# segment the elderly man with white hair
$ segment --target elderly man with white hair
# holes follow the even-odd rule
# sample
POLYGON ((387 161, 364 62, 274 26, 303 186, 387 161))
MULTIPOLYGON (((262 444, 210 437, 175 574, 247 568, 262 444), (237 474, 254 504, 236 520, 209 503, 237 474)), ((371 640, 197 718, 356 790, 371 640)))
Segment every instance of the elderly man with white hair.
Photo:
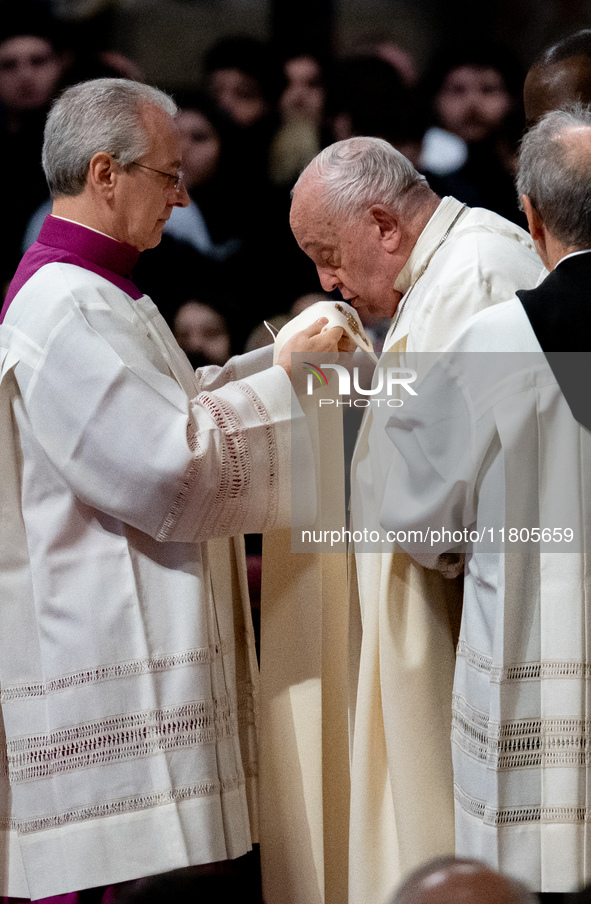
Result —
MULTIPOLYGON (((404 873, 435 853, 448 853, 454 850, 453 795, 450 736, 455 637, 461 604, 461 586, 443 562, 445 574, 420 567, 397 547, 356 542, 349 575, 352 598, 350 626, 352 706, 350 716, 352 740, 349 857, 349 901, 353 904, 384 900, 404 873)), ((403 365, 407 354, 444 349, 473 313, 511 298, 518 288, 535 286, 543 269, 529 236, 515 225, 484 209, 470 209, 451 197, 439 199, 405 157, 381 139, 360 137, 339 142, 323 150, 305 169, 293 191, 291 225, 299 246, 315 262, 323 289, 336 290, 362 314, 392 319, 383 350, 403 365)), ((391 452, 384 427, 392 408, 375 404, 367 408, 354 453, 351 477, 351 529, 378 528, 391 452)), ((278 827, 280 805, 275 798, 276 882, 269 884, 268 903, 282 902, 281 878, 287 846, 278 827)), ((278 674, 286 667, 288 640, 275 651, 262 648, 262 671, 278 674)), ((312 799, 305 792, 285 803, 285 825, 293 824, 300 799, 312 799)), ((330 889, 320 876, 317 900, 331 900, 330 889)), ((337 846, 326 833, 323 840, 325 860, 337 846)), ((293 856, 288 872, 303 875, 306 868, 293 856)), ((326 588, 318 587, 309 605, 316 608, 326 588)), ((314 851, 311 873, 322 861, 322 852, 314 851)), ((330 737, 325 753, 326 764, 337 739, 330 737)), ((346 641, 335 661, 347 661, 346 641)), ((274 769, 280 769, 281 758, 274 749, 274 769)), ((322 643, 328 646, 336 639, 323 635, 322 643)), ((324 823, 331 816, 324 800, 324 823)), ((297 890, 292 888, 290 901, 298 901, 297 890)), ((301 768, 304 790, 309 775, 301 768)), ((346 844, 346 829, 337 844, 346 844)))
POLYGON ((591 408, 588 391, 591 370, 589 300, 591 281, 591 108, 549 112, 523 137, 517 183, 532 237, 549 274, 536 289, 517 291, 517 297, 475 316, 427 374, 414 399, 392 416, 387 432, 396 446, 386 489, 382 520, 389 529, 410 531, 439 526, 435 545, 404 541, 405 548, 423 561, 461 545, 466 554, 464 605, 454 683, 452 737, 458 854, 477 857, 528 884, 535 892, 575 892, 591 881, 589 799, 589 678, 591 667, 589 636, 591 583, 588 566, 591 514, 591 408))
POLYGON ((7 294, 0 331, 0 687, 0 894, 38 899, 246 854, 257 832, 257 671, 241 534, 290 524, 291 350, 335 350, 342 331, 315 324, 287 345, 275 368, 259 353, 194 372, 151 300, 138 289, 129 274, 141 251, 156 245, 173 207, 189 203, 182 179, 181 143, 172 99, 155 88, 126 80, 100 79, 69 88, 55 104, 46 123, 43 162, 54 204, 37 241, 24 256, 7 294))

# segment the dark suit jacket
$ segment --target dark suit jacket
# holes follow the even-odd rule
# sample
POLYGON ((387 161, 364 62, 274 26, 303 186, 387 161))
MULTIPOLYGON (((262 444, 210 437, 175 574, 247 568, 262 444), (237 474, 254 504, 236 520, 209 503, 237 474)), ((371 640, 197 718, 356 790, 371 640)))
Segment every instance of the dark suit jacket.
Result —
POLYGON ((559 263, 556 267, 537 288, 517 292, 542 348, 544 352, 553 351, 570 351, 591 352, 591 250, 559 263))
POLYGON ((584 426, 591 430, 591 251, 561 261, 537 288, 517 292, 537 338, 544 352, 575 418, 584 426))

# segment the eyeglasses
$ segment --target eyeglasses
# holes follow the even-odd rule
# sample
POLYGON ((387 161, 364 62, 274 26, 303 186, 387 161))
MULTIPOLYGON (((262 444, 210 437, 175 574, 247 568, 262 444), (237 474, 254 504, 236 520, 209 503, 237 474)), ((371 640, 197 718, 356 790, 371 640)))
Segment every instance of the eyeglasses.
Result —
POLYGON ((130 164, 164 176, 170 181, 169 183, 179 195, 183 182, 184 174, 180 171, 176 174, 167 173, 134 161, 130 164))

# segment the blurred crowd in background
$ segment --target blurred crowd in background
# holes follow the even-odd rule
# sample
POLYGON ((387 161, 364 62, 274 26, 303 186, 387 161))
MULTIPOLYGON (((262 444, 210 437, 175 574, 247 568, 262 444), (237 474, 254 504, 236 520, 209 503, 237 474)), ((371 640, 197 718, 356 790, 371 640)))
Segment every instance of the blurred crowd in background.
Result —
MULTIPOLYGON (((302 40, 301 29, 297 41, 274 43, 239 34, 221 36, 199 61, 185 61, 195 72, 194 88, 158 85, 172 92, 180 108, 179 122, 184 139, 183 170, 192 205, 174 209, 160 246, 143 254, 134 275, 136 283, 156 302, 195 365, 221 363, 231 354, 271 340, 262 320, 281 326, 298 309, 322 297, 314 267, 298 249, 289 229, 290 190, 301 169, 328 143, 355 135, 374 135, 388 140, 423 172, 438 195, 450 194, 472 206, 483 206, 525 226, 512 185, 516 147, 524 127, 522 96, 524 70, 509 48, 488 41, 487 36, 446 42, 421 69, 409 50, 391 40, 369 40, 347 55, 331 54, 312 34, 302 40)), ((115 50, 111 34, 90 18, 81 23, 59 18, 49 0, 26 0, 21 4, 5 3, 0 23, 0 151, 9 234, 1 261, 1 282, 6 288, 22 253, 34 241, 50 205, 40 161, 44 118, 53 98, 67 85, 102 75, 144 80, 139 62, 115 50)))

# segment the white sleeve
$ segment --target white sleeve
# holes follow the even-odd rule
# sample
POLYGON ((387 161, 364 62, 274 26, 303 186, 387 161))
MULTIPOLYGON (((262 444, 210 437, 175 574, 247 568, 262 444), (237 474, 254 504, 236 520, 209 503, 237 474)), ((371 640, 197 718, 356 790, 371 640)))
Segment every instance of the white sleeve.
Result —
POLYGON ((224 366, 210 365, 200 368, 196 372, 196 377, 201 391, 208 391, 216 389, 230 382, 234 382, 251 376, 273 366, 273 345, 269 346, 230 358, 224 366))
POLYGON ((442 364, 436 364, 417 388, 418 395, 406 401, 387 422, 386 431, 394 446, 391 465, 389 469, 381 515, 381 523, 388 531, 397 531, 397 543, 423 565, 435 569, 438 556, 450 550, 463 551, 463 545, 453 538, 454 531, 461 531, 472 523, 476 517, 474 491, 478 467, 475 428, 469 400, 461 385, 442 364))
MULTIPOLYGON (((156 353, 151 357, 145 337, 143 351, 133 324, 119 322, 116 345, 94 327, 76 306, 51 331, 37 366, 20 385, 32 432, 59 474, 82 502, 160 540, 192 541, 288 526, 290 518, 290 448, 292 413, 291 386, 283 368, 275 367, 190 400, 156 353)), ((308 470, 313 479, 312 457, 308 470)))

